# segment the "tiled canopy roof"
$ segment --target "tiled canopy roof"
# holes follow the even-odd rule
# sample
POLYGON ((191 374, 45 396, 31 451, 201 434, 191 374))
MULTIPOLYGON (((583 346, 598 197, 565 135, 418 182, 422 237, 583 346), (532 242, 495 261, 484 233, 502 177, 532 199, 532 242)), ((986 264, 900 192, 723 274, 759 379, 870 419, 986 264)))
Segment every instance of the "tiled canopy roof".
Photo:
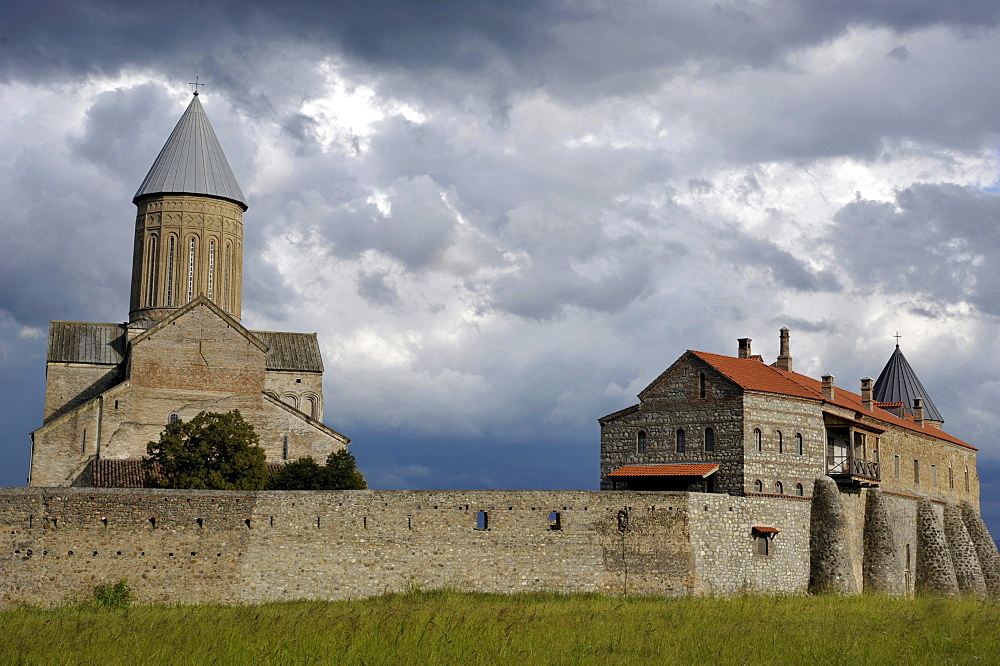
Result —
POLYGON ((105 365, 117 365, 123 360, 125 351, 124 325, 110 323, 51 321, 50 326, 47 357, 48 362, 71 362, 105 365))
POLYGON ((905 413, 913 416, 913 398, 922 398, 923 402, 925 419, 943 422, 943 418, 931 399, 928 393, 897 345, 874 385, 874 396, 876 400, 886 403, 901 403, 905 413))
POLYGON ((697 357, 709 364, 729 379, 744 389, 798 397, 826 402, 864 414, 868 414, 880 421, 946 441, 971 449, 977 449, 936 427, 922 427, 915 424, 912 418, 902 419, 877 406, 871 411, 865 410, 860 396, 840 387, 835 387, 833 402, 826 400, 822 391, 822 383, 818 380, 797 373, 780 370, 755 359, 743 359, 704 352, 690 351, 697 357))
POLYGON ((134 197, 133 204, 144 196, 159 194, 200 194, 222 198, 240 204, 245 211, 247 207, 245 198, 235 178, 212 127, 196 94, 175 127, 134 197))
POLYGON ((665 476, 695 476, 703 478, 707 477, 719 469, 719 463, 676 463, 674 464, 630 465, 623 466, 608 474, 607 477, 642 477, 665 476))

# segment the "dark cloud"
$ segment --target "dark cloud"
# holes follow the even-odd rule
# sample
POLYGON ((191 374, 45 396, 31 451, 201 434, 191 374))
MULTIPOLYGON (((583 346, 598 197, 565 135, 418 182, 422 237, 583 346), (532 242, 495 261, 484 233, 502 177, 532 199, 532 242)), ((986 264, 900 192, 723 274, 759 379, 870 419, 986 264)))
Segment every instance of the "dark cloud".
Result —
POLYGON ((955 185, 926 183, 913 185, 899 192, 893 202, 862 200, 849 203, 837 213, 828 239, 836 253, 838 263, 848 269, 856 286, 862 289, 872 286, 890 293, 910 294, 915 298, 927 298, 929 302, 914 305, 929 313, 932 307, 969 302, 985 313, 1000 316, 1000 275, 996 270, 1000 257, 1000 195, 955 185))
POLYGON ((835 274, 827 270, 814 271, 805 262, 768 240, 751 237, 735 228, 726 228, 719 234, 717 251, 721 258, 741 270, 766 274, 771 281, 778 285, 800 291, 808 292, 825 291, 839 291, 840 285, 835 274))

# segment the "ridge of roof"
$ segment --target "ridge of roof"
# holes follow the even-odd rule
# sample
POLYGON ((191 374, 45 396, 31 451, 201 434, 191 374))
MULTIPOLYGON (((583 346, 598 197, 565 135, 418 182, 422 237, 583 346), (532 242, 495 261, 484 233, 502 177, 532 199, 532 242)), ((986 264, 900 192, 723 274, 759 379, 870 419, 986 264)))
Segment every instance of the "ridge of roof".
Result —
POLYGON ((133 198, 133 203, 137 203, 141 197, 159 194, 191 194, 212 196, 232 201, 247 209, 246 199, 239 186, 201 103, 196 94, 180 118, 133 198))
POLYGON ((867 415, 880 421, 962 446, 974 450, 979 449, 937 428, 919 427, 914 421, 900 418, 876 405, 871 411, 865 409, 860 395, 839 387, 835 387, 834 400, 827 400, 823 393, 821 381, 798 373, 781 370, 752 359, 744 359, 705 352, 689 350, 694 355, 710 365, 726 377, 744 389, 803 398, 824 402, 867 415))

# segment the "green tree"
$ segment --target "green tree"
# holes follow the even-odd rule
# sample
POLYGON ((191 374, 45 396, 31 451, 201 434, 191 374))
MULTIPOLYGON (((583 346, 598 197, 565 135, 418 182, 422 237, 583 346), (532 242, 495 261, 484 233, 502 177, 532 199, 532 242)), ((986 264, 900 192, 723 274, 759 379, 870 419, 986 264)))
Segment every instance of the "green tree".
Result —
POLYGON ((268 472, 264 450, 259 446, 258 436, 252 425, 245 421, 237 409, 226 413, 201 412, 189 421, 177 420, 167 425, 157 442, 148 442, 147 455, 143 460, 148 487, 191 489, 258 490, 265 488, 268 472))
POLYGON ((353 455, 346 448, 328 455, 325 465, 320 465, 311 457, 302 458, 287 464, 280 470, 272 475, 268 483, 268 488, 276 490, 342 490, 365 489, 367 485, 363 476, 357 468, 353 455))

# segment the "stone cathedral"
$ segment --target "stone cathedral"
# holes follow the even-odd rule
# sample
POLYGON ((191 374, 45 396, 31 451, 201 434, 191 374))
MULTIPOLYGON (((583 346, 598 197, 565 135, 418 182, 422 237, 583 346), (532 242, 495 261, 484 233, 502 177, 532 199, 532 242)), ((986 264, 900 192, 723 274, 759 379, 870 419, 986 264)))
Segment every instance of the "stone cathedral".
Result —
POLYGON ((129 317, 125 323, 52 321, 49 329, 43 425, 31 434, 32 447, 29 486, 142 486, 140 461, 150 440, 156 440, 169 420, 189 419, 202 411, 225 412, 236 408, 255 427, 270 464, 310 456, 318 460, 348 445, 349 439, 323 424, 323 362, 315 333, 250 331, 241 324, 243 213, 249 208, 196 92, 135 195, 136 217, 129 317))

